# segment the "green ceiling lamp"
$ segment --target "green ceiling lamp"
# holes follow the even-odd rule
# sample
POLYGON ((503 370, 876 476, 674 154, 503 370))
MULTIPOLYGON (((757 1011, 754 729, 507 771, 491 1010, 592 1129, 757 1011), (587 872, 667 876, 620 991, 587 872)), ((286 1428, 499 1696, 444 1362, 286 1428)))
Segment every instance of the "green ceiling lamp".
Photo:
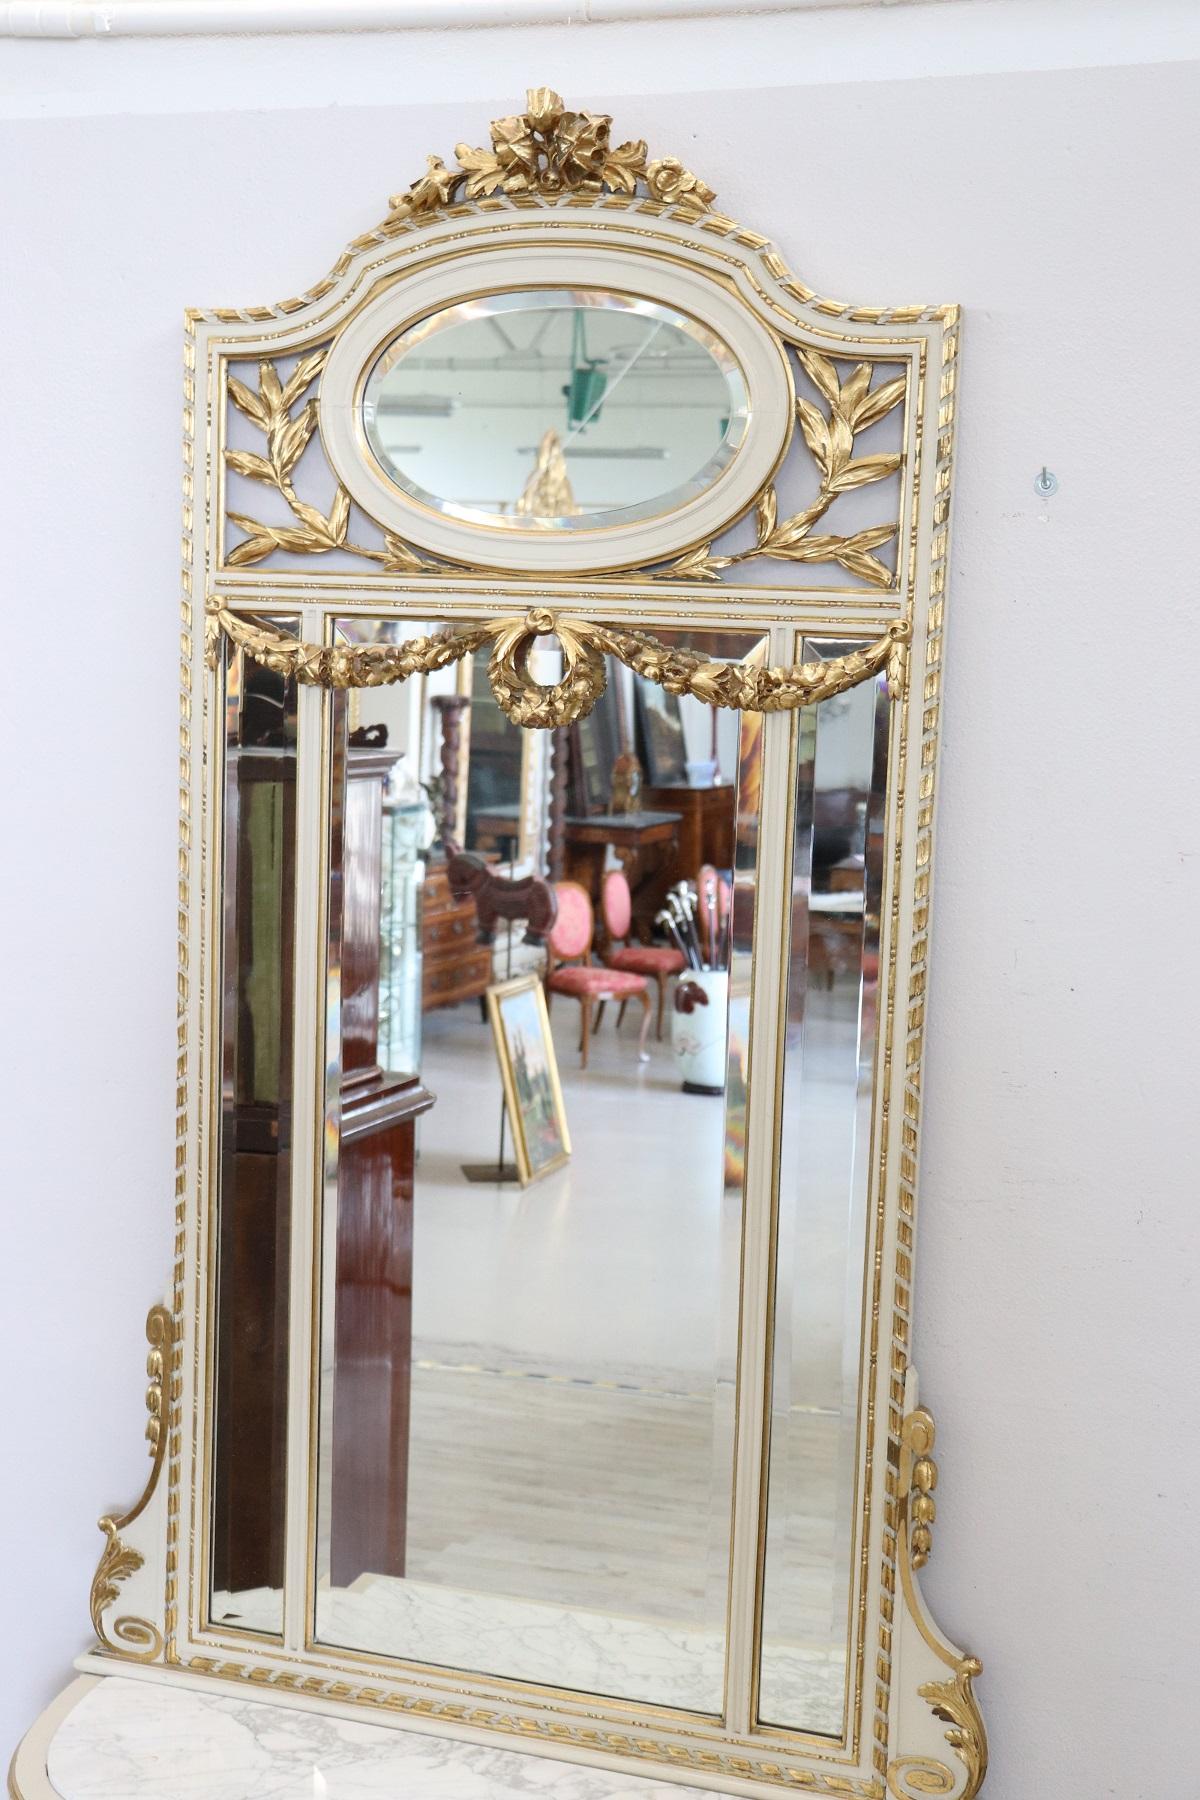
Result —
POLYGON ((608 383, 607 375, 601 367, 587 357, 583 311, 576 308, 572 330, 572 369, 569 381, 563 392, 567 400, 567 424, 569 430, 574 431, 598 420, 608 383))

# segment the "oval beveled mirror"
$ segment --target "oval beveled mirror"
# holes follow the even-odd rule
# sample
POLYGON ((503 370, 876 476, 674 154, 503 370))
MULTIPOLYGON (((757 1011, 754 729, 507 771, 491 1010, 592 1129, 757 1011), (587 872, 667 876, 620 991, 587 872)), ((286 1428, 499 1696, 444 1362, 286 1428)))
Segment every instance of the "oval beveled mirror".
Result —
POLYGON ((702 494, 731 462, 745 438, 749 416, 747 383, 735 356, 717 334, 686 313, 631 293, 606 289, 546 287, 490 294, 441 308, 395 336, 378 355, 364 383, 361 405, 365 438, 384 475, 407 495, 448 517, 520 531, 580 531, 662 516, 702 494))

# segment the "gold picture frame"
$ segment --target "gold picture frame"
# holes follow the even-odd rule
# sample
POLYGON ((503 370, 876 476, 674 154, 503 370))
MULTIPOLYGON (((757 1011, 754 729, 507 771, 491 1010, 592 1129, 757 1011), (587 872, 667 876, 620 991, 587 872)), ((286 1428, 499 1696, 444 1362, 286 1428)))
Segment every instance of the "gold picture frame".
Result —
POLYGON ((542 980, 535 974, 526 974, 487 988, 488 1011, 501 1072, 505 1104, 512 1132, 519 1179, 523 1188, 567 1165, 572 1149, 542 980), (521 1033, 514 1044, 513 1033, 521 1033))

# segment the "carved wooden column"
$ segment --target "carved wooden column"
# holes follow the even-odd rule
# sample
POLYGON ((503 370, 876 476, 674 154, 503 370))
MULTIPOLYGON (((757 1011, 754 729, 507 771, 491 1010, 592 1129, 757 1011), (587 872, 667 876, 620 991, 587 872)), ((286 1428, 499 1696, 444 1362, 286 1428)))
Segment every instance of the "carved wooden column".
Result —
POLYGON ((555 883, 563 878, 565 865, 565 824, 568 800, 569 756, 570 728, 562 727, 552 733, 552 765, 548 814, 547 869, 549 879, 555 883))
POLYGON ((432 704, 441 715, 441 808, 440 833, 443 845, 457 842, 458 799, 459 795, 462 717, 471 702, 467 695, 434 696, 432 704))

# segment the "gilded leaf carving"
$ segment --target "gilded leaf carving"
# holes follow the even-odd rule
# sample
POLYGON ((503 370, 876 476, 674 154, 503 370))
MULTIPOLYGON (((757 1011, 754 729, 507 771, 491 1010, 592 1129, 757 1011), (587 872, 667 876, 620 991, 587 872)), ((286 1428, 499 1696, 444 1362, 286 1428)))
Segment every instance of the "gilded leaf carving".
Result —
POLYGON ((967 1783, 960 1800, 973 1800, 982 1785, 988 1762, 987 1739, 982 1717, 974 1695, 972 1681, 982 1671, 978 1659, 966 1658, 958 1665, 951 1679, 924 1684, 918 1692, 930 1705, 936 1717, 951 1727, 945 1734, 947 1742, 967 1769, 967 1783))
MULTIPOLYGON (((317 428, 317 399, 303 397, 322 371, 327 353, 323 347, 301 358, 285 383, 272 362, 260 361, 257 392, 231 374, 228 379, 228 393, 235 404, 267 437, 267 455, 240 449, 225 449, 226 469, 269 486, 282 496, 297 523, 282 527, 230 510, 227 520, 246 535, 225 554, 225 566, 236 569, 256 564, 276 550, 315 555, 337 549, 380 563, 390 571, 399 567, 398 540, 389 538, 387 551, 348 543, 351 496, 339 483, 327 513, 299 498, 292 481, 293 473, 317 428), (299 413, 292 410, 303 400, 299 413)), ((406 573, 433 568, 405 545, 406 573)))
POLYGON ((902 374, 882 384, 879 388, 868 394, 856 408, 852 419, 853 429, 857 432, 877 423, 905 398, 906 379, 902 374))
POLYGON ((249 388, 238 377, 230 375, 228 379, 228 391, 231 398, 242 412, 265 432, 269 427, 269 416, 266 408, 258 394, 249 388))
POLYGON ((240 450, 227 450, 225 454, 226 466, 235 472, 248 478, 263 481, 271 485, 277 485, 276 471, 271 462, 256 453, 240 450))

